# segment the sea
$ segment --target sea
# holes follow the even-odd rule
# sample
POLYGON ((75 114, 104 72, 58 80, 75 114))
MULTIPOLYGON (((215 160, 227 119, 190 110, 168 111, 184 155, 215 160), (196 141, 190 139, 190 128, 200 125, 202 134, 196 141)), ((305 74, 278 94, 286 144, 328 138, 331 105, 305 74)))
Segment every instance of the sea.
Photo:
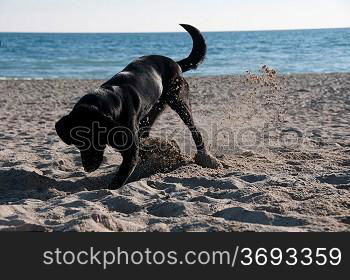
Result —
MULTIPOLYGON (((186 33, 0 33, 0 79, 18 78, 23 79, 67 78, 74 79, 107 79, 123 69, 132 60, 141 56, 153 54, 168 56, 175 60, 179 60, 188 56, 192 47, 191 37, 186 33)), ((336 29, 265 31, 229 32, 203 32, 208 48, 206 60, 197 70, 186 73, 187 76, 201 76, 243 74, 247 71, 256 72, 264 64, 282 74, 299 73, 317 73, 350 72, 350 28, 336 29)))

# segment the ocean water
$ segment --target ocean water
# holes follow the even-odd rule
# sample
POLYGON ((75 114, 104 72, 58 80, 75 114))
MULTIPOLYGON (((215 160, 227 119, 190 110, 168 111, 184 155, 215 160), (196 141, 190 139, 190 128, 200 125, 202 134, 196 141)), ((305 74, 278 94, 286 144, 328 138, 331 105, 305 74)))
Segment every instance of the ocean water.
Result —
MULTIPOLYGON (((135 33, 131 34, 121 33, 75 34, 69 33, 0 33, 0 78, 71 78, 106 79, 119 71, 131 61, 140 56, 152 54, 158 54, 168 56, 176 60, 186 57, 190 52, 192 45, 189 35, 185 33, 135 33)), ((247 70, 254 72, 265 64, 281 73, 301 73, 316 72, 320 73, 339 72, 350 72, 350 28, 339 29, 239 32, 212 32, 204 33, 208 48, 207 59, 197 70, 189 72, 188 75, 197 76, 232 74, 242 74, 247 70)))

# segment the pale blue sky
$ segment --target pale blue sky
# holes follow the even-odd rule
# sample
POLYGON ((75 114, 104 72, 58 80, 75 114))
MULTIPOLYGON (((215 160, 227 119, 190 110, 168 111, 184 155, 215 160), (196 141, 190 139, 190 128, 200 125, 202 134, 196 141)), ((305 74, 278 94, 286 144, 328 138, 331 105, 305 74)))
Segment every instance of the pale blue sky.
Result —
POLYGON ((316 28, 350 27, 350 0, 191 0, 176 0, 172 1, 162 0, 0 0, 0 32, 134 32, 149 32, 184 31, 176 24, 181 23, 190 23, 205 31, 293 29, 316 28))

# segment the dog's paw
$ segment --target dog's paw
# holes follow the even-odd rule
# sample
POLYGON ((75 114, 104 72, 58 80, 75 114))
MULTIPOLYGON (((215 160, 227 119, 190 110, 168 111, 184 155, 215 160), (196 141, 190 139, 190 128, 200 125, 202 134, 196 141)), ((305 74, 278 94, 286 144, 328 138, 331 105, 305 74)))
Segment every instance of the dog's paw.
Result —
POLYGON ((215 169, 222 168, 222 165, 220 161, 216 158, 210 154, 206 152, 197 152, 197 153, 194 159, 196 164, 197 164, 203 167, 215 169))
POLYGON ((113 182, 113 181, 108 185, 107 189, 112 190, 116 190, 122 187, 124 185, 116 182, 113 182))

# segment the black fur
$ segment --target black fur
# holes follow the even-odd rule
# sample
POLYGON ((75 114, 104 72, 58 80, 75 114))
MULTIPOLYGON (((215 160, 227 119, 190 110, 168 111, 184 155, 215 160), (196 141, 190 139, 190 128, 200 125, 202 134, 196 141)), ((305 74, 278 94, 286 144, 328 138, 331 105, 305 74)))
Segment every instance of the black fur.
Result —
POLYGON ((191 131, 199 154, 205 154, 206 150, 200 133, 197 129, 192 118, 188 96, 188 84, 181 74, 191 69, 195 69, 204 59, 206 52, 206 46, 205 41, 199 30, 190 25, 180 24, 183 28, 189 32, 193 41, 193 47, 190 55, 186 58, 177 62, 167 57, 156 55, 144 56, 130 63, 123 70, 101 85, 97 90, 82 97, 74 107, 70 114, 60 119, 56 124, 56 132, 67 145, 75 144, 80 150, 84 169, 89 172, 96 170, 101 164, 106 145, 110 145, 121 152, 123 159, 122 163, 109 188, 119 188, 124 184, 133 171, 138 161, 139 143, 140 137, 148 137, 150 129, 157 118, 168 105, 176 112, 191 131), (98 123, 102 131, 97 132, 94 126, 98 123), (118 133, 110 133, 111 131, 119 131, 118 133), (120 132, 120 128, 126 131, 120 132))

